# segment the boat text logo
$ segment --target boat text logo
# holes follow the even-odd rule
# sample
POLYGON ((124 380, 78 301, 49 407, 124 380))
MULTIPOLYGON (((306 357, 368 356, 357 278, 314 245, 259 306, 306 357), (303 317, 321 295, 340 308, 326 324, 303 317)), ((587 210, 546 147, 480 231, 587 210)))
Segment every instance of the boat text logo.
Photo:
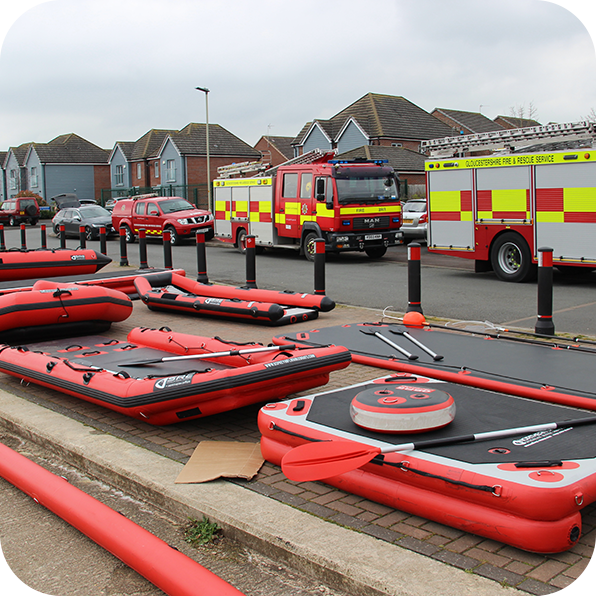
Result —
POLYGON ((270 362, 263 365, 267 368, 271 368, 290 363, 300 362, 299 361, 311 359, 316 357, 315 354, 308 354, 306 355, 300 356, 287 359, 270 362))
POLYGON ((186 385, 192 383, 192 379, 195 373, 186 373, 188 374, 174 376, 161 379, 155 382, 154 389, 164 389, 179 386, 186 385))

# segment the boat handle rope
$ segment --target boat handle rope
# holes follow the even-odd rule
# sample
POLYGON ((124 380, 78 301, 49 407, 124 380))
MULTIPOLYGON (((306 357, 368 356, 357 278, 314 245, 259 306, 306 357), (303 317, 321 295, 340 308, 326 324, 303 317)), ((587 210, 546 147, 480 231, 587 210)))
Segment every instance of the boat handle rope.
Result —
POLYGON ((410 461, 394 462, 390 462, 386 461, 383 454, 379 454, 369 461, 371 463, 379 465, 385 465, 393 467, 425 477, 441 480, 454 485, 490 493, 497 497, 501 497, 501 491, 502 487, 499 485, 490 486, 486 485, 478 485, 456 480, 446 477, 410 467, 410 461))

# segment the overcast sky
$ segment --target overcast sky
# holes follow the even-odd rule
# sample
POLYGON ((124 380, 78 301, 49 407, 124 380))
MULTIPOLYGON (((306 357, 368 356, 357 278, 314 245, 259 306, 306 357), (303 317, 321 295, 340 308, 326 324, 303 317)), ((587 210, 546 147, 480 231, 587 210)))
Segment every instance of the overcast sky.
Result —
POLYGON ((578 121, 596 109, 595 47, 586 26, 595 27, 583 1, 565 0, 557 4, 540 0, 332 0, 324 3, 319 0, 59 0, 2 1, 8 14, 0 57, 0 151, 29 141, 46 142, 61 134, 73 132, 104 148, 112 148, 115 142, 136 140, 152 128, 180 129, 190 122, 205 122, 205 95, 194 87, 209 87, 209 122, 219 124, 253 146, 263 134, 295 136, 307 120, 329 118, 369 92, 402 96, 430 112, 436 107, 481 112, 491 118, 510 113, 511 108, 535 108, 540 123, 578 121), (561 5, 572 7, 583 21, 561 5))

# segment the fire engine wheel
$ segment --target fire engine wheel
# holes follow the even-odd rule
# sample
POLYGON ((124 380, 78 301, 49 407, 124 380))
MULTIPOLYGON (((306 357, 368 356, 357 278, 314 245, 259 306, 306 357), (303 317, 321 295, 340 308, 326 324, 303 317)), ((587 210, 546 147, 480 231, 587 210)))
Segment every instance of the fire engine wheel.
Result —
POLYGON ((385 255, 387 251, 387 247, 383 246, 378 246, 380 247, 375 247, 365 248, 365 252, 369 258, 373 259, 377 259, 381 258, 385 255))
POLYGON ((242 228, 237 232, 236 247, 239 252, 244 254, 246 251, 246 238, 247 234, 246 230, 242 228))
POLYGON ((498 278, 504 281, 511 282, 521 282, 528 281, 534 277, 536 273, 536 267, 532 262, 530 250, 525 240, 518 234, 511 232, 507 232, 498 237, 495 241, 491 250, 491 262, 494 271, 498 278))
POLYGON ((308 261, 314 261, 315 255, 315 240, 319 238, 319 235, 314 232, 308 232, 305 236, 303 242, 303 251, 305 256, 308 261))

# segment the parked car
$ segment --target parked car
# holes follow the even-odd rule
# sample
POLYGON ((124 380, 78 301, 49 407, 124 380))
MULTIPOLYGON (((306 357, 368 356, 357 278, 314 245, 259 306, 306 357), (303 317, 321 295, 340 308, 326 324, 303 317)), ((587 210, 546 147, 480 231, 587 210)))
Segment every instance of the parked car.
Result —
POLYGON ((74 193, 61 193, 50 198, 50 203, 55 205, 57 211, 71 207, 78 207, 84 204, 90 204, 94 205, 98 203, 94 199, 88 198, 80 198, 74 193))
POLYGON ((105 208, 109 211, 113 211, 113 209, 118 201, 119 201, 130 198, 131 197, 125 196, 123 197, 115 197, 107 200, 105 204, 105 208))
POLYGON ((193 237, 196 232, 200 230, 204 231, 206 240, 212 239, 214 235, 214 219, 210 211, 197 208, 182 197, 164 197, 153 195, 140 195, 117 202, 112 212, 112 222, 115 229, 124 228, 127 242, 132 243, 140 230, 144 230, 147 238, 161 236, 164 231, 169 231, 172 245, 180 244, 183 239, 193 237))
POLYGON ((412 199, 403 204, 402 215, 402 225, 401 229, 404 235, 404 239, 407 243, 411 240, 427 240, 427 226, 428 222, 427 203, 426 199, 412 199))
POLYGON ((61 209, 52 219, 53 229, 56 235, 60 237, 61 232, 60 227, 63 223, 65 236, 72 236, 79 237, 81 225, 85 227, 85 235, 87 239, 91 240, 99 237, 101 227, 105 227, 106 231, 106 235, 115 234, 115 231, 112 225, 112 220, 111 213, 107 210, 100 206, 95 204, 84 204, 79 207, 61 209))
POLYGON ((40 210, 39 205, 34 197, 14 197, 3 202, 0 211, 0 223, 13 226, 28 222, 32 225, 36 225, 40 216, 40 210))

